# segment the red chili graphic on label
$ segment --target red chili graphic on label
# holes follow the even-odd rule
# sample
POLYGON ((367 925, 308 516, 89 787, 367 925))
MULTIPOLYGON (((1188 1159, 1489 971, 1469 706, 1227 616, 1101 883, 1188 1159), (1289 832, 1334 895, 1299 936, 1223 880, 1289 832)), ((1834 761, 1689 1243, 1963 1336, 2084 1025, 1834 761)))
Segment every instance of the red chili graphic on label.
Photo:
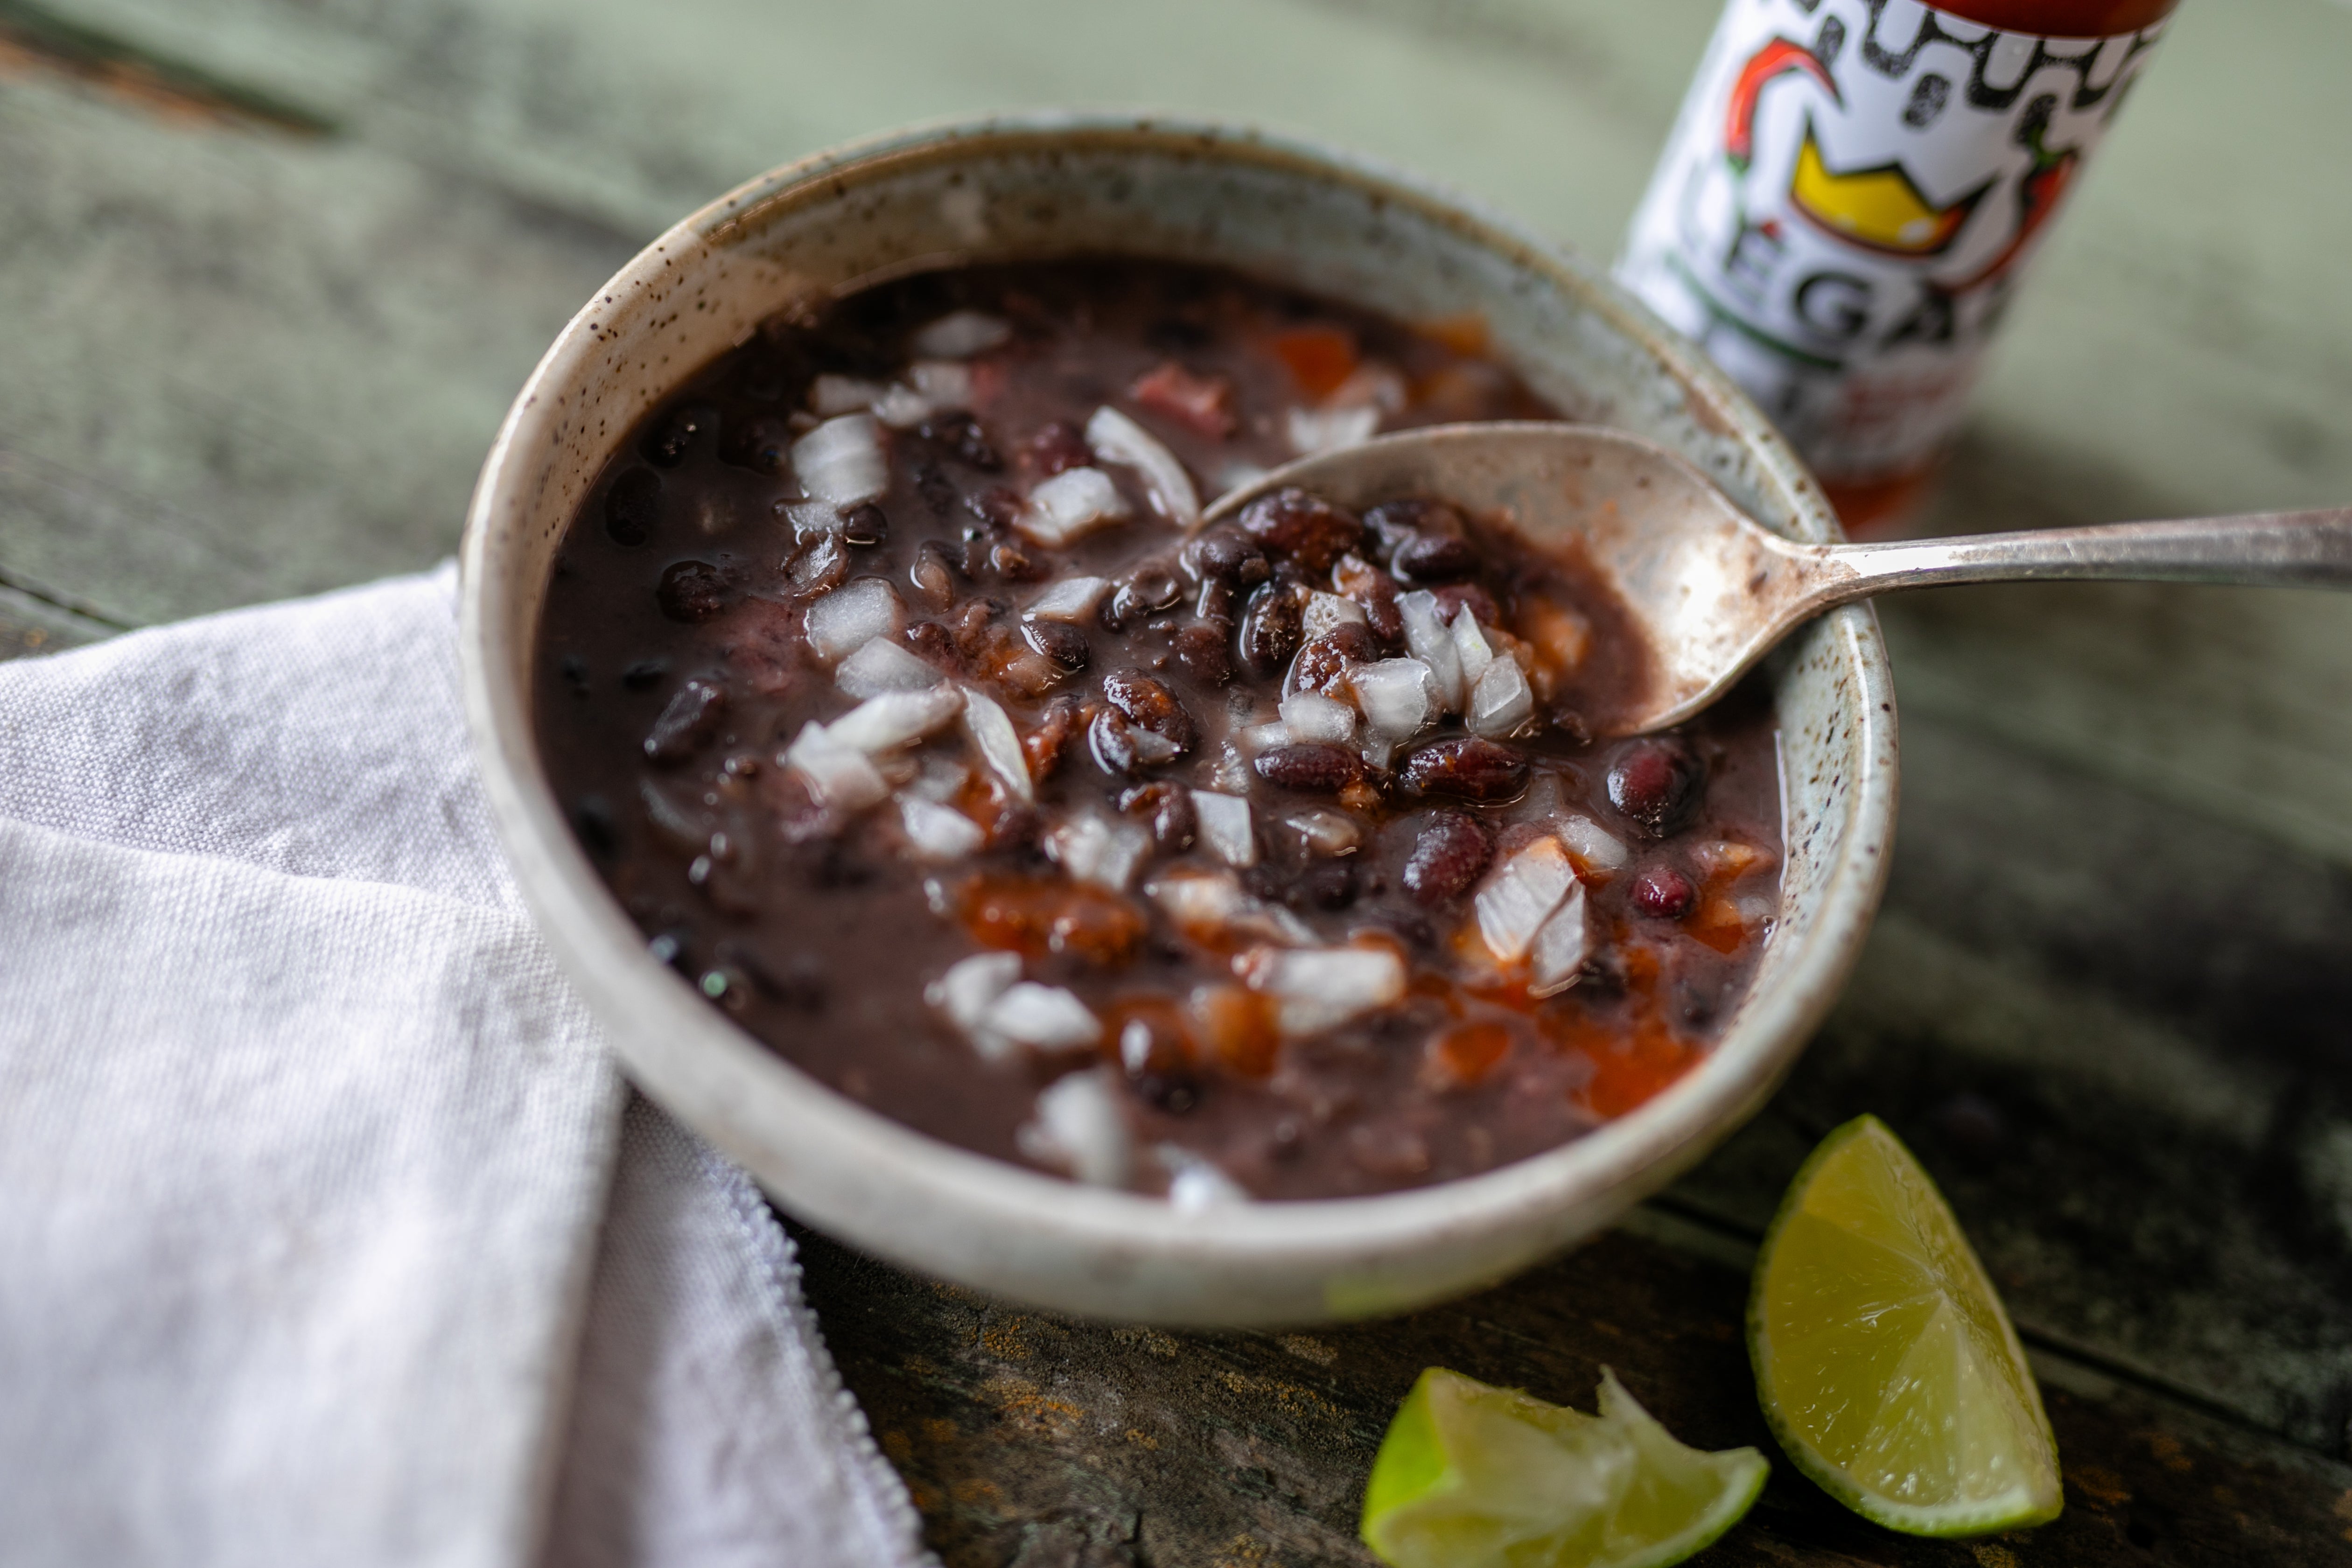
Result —
POLYGON ((1792 70, 1811 76, 1841 107, 1843 100, 1825 64, 1809 49, 1789 39, 1775 37, 1751 57, 1741 69, 1727 100, 1723 150, 1735 166, 1744 172, 1752 159, 1754 121, 1761 91, 1769 82, 1792 70))

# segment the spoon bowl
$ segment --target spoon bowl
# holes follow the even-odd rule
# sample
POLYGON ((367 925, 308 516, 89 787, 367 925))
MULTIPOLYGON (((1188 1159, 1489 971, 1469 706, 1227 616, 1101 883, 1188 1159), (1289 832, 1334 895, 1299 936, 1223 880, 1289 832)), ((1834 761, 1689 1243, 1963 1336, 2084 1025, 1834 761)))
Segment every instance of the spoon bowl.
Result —
POLYGON ((1354 510, 1409 497, 1441 499, 1476 515, 1504 520, 1538 547, 1575 551, 1582 565, 1620 600, 1642 674, 1615 707, 1582 715, 1595 736, 1630 735, 1673 726, 1704 710, 1794 628, 1831 607, 1892 590, 1968 582, 2101 578, 2352 588, 2352 510, 2339 509, 1858 545, 1792 542, 1762 527, 1679 455, 1643 438, 1613 429, 1554 422, 1494 422, 1423 427, 1298 459, 1221 497, 1202 514, 1202 526, 1234 516, 1255 498, 1293 486, 1354 510))

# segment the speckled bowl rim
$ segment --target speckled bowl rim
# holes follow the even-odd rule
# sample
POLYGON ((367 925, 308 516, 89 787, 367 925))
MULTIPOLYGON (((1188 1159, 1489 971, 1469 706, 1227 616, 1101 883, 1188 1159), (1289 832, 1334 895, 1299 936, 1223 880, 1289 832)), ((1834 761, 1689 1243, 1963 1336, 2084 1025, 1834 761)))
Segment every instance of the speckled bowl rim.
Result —
MULTIPOLYGON (((1890 670, 1868 607, 1843 609, 1809 632, 1852 678, 1840 683, 1854 760, 1846 847, 1822 882, 1805 947, 1743 1005, 1733 1030, 1703 1062, 1646 1104, 1572 1142, 1480 1175, 1380 1196, 1251 1205, 1187 1213, 1142 1196, 1079 1186, 934 1141, 835 1092, 739 1029, 651 954, 577 844, 535 755, 528 675, 539 600, 515 573, 524 519, 562 428, 565 396, 604 350, 603 317, 635 291, 668 288, 680 257, 716 245, 795 200, 838 199, 914 162, 1068 146, 1230 162, 1339 185, 1403 208, 1534 274, 1643 349, 1684 390, 1693 419, 1738 441, 1750 481, 1779 500, 1784 531, 1824 542, 1838 537, 1836 521, 1800 462, 1746 397, 1704 356, 1579 259, 1460 195, 1370 160, 1253 128, 1130 114, 1043 113, 925 125, 824 152, 763 174, 688 217, 633 259, 562 331, 519 395, 490 449, 469 510, 462 554, 460 652, 467 711, 490 810, 528 907, 636 1084, 744 1166, 789 1210, 861 1247, 930 1273, 1060 1310, 1177 1323, 1247 1324, 1327 1320, 1396 1310, 1491 1282, 1591 1234, 1686 1169, 1764 1104, 1844 984, 1884 886, 1896 798, 1896 741, 1890 670)), ((698 367, 677 364, 671 386, 698 367)))

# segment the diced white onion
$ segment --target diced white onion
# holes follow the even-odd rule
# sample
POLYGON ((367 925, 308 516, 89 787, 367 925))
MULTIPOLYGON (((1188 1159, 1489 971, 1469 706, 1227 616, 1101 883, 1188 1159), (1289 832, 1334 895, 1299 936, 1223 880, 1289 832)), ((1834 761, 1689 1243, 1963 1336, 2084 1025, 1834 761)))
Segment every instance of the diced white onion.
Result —
POLYGON ((1063 579, 1047 587, 1024 612, 1024 619, 1079 623, 1090 618, 1110 585, 1108 580, 1095 575, 1063 579))
POLYGON ((909 843, 919 858, 942 862, 961 859, 980 847, 985 837, 983 830, 962 813, 950 806, 909 792, 899 796, 902 823, 909 843))
POLYGON ((1345 856, 1360 847, 1363 836, 1361 826, 1351 816, 1323 808, 1311 808, 1283 818, 1285 825, 1295 832, 1311 853, 1327 857, 1345 856))
POLYGON ((1153 1151, 1160 1164, 1171 1173, 1166 1199, 1179 1212, 1191 1213, 1251 1202, 1251 1194, 1213 1163, 1176 1145, 1162 1142, 1153 1151))
POLYGON ((1467 607, 1458 608, 1449 628, 1461 664, 1465 691, 1473 690, 1492 663, 1496 656, 1481 627, 1467 607))
POLYGON ((934 752, 921 757, 917 778, 907 786, 910 794, 936 803, 949 803, 960 796, 970 782, 970 770, 960 763, 934 752))
POLYGON ((867 640, 842 661, 835 672, 835 685, 849 696, 864 699, 889 692, 919 691, 939 684, 942 678, 939 670, 888 636, 877 636, 867 640))
POLYGON ((1446 711, 1457 710, 1462 707, 1465 692, 1459 653, 1453 636, 1440 614, 1433 595, 1423 589, 1400 595, 1397 601, 1412 654, 1431 670, 1439 700, 1446 711))
POLYGON ((947 360, 926 360, 914 363, 908 368, 908 380, 915 390, 936 409, 969 409, 973 400, 973 378, 969 365, 947 360))
POLYGON ((868 699, 825 727, 826 738, 835 744, 850 747, 873 758, 896 750, 939 731, 956 717, 962 703, 956 689, 943 683, 928 689, 914 691, 889 691, 868 699))
POLYGON ((1047 546, 1064 545, 1103 523, 1127 517, 1130 510, 1107 474, 1093 467, 1071 468, 1043 481, 1032 490, 1014 525, 1024 533, 1047 546))
POLYGON ((1534 695, 1517 661, 1508 656, 1495 657, 1477 681, 1467 704, 1466 725, 1475 733, 1491 740, 1512 733, 1533 714, 1534 695))
POLYGON ((805 494, 842 509, 879 497, 888 489, 888 474, 879 426, 870 413, 855 413, 826 420, 794 443, 791 450, 792 467, 805 494))
POLYGON ((1280 705, 1283 724, 1297 742, 1344 744, 1353 736, 1356 723, 1356 712, 1345 703, 1310 692, 1297 691, 1283 699, 1280 705))
POLYGON ((900 603, 889 584, 878 578, 859 578, 810 603, 806 613, 804 634, 810 651, 822 662, 830 666, 876 638, 893 635, 900 623, 900 603))
POLYGON ((901 384, 892 384, 871 405, 875 416, 883 424, 896 429, 911 429, 931 416, 934 408, 930 402, 918 392, 901 384))
POLYGON ((1402 374, 1393 366, 1376 361, 1363 362, 1326 400, 1326 407, 1370 405, 1390 416, 1402 411, 1409 400, 1409 389, 1402 374))
POLYGON ((1244 796, 1195 789, 1192 793, 1200 840, 1211 852, 1229 866, 1243 869, 1256 864, 1257 849, 1249 801, 1244 796))
POLYGON ((915 333, 910 342, 915 353, 925 359, 963 360, 1000 345, 1011 336, 1012 327, 1002 319, 973 310, 958 310, 929 323, 915 333))
POLYGON ((811 385, 808 400, 811 410, 821 417, 829 418, 868 409, 884 395, 886 388, 883 383, 827 373, 817 375, 811 385))
POLYGON ((1530 947, 1530 995, 1541 998, 1570 989, 1578 980, 1589 952, 1590 938, 1586 898, 1581 883, 1573 885, 1563 901, 1538 930, 1530 947))
POLYGON ((832 738, 825 726, 807 722, 783 754, 784 764, 803 776, 822 805, 835 811, 855 812, 877 804, 889 794, 889 784, 866 752, 832 738))
POLYGON ((1286 433, 1291 447, 1301 457, 1364 444, 1377 432, 1381 414, 1377 406, 1366 405, 1311 410, 1294 406, 1286 411, 1286 433))
POLYGON ((1607 875, 1622 868, 1630 858, 1626 846, 1591 819, 1576 814, 1565 814, 1558 819, 1555 829, 1573 858, 1580 863, 1580 869, 1607 875))
POLYGON ((1097 460, 1132 467, 1143 479, 1155 509, 1166 519, 1186 528, 1198 521, 1201 509, 1195 486, 1181 464, 1167 447, 1129 416, 1108 405, 1098 407, 1088 421, 1084 434, 1097 460))
POLYGON ((1315 942, 1313 931, 1286 909, 1263 901, 1244 892, 1231 873, 1178 868, 1154 879, 1145 886, 1145 895, 1160 905, 1180 930, 1200 941, 1211 942, 1237 935, 1255 936, 1286 945, 1307 945, 1315 942))
POLYGON ((1073 879, 1123 892, 1151 846, 1150 834, 1139 825, 1088 812, 1076 816, 1053 829, 1044 840, 1046 854, 1073 879))
POLYGON ((1509 965, 1525 956, 1542 925, 1577 883, 1574 871, 1558 840, 1547 835, 1517 852, 1489 879, 1475 897, 1474 907, 1483 939, 1496 961, 1509 965))
POLYGON ((1255 948, 1234 960, 1234 969, 1252 989, 1274 997, 1276 1003, 1277 1026, 1285 1036, 1305 1036, 1329 1029, 1402 998, 1406 987, 1405 967, 1396 953, 1385 947, 1346 947, 1297 949, 1255 948))
POLYGON ((1084 1184, 1110 1187, 1126 1186, 1132 1166, 1131 1139, 1107 1068, 1097 1068, 1066 1075, 1037 1095, 1035 1118, 1019 1129, 1015 1138, 1022 1152, 1039 1163, 1061 1166, 1084 1184))
POLYGON ((926 1001, 944 1014, 959 1030, 968 1035, 980 1028, 989 1006, 1021 978, 1021 960, 1016 953, 986 952, 960 960, 926 988, 926 1001))
POLYGON ((1252 786, 1253 775, 1250 766, 1239 747, 1229 742, 1221 743, 1217 759, 1211 771, 1211 781, 1219 790, 1234 795, 1246 794, 1252 786))
POLYGON ((1437 681, 1426 664, 1414 658, 1394 658, 1359 666, 1350 672, 1350 680, 1358 703, 1370 728, 1392 742, 1411 738, 1438 716, 1437 681))
POLYGON ((1023 803, 1034 804, 1034 790, 1018 733, 1003 708, 986 694, 967 687, 962 693, 964 731, 986 764, 1023 803))
POLYGON ((1061 1051, 1092 1047, 1100 1040, 1102 1030, 1099 1021, 1073 993, 1063 989, 1024 980, 1011 986, 988 1005, 981 1021, 981 1030, 1041 1051, 1061 1051))
POLYGON ((1353 601, 1340 595, 1318 590, 1311 592, 1302 614, 1302 627, 1304 638, 1311 639, 1324 636, 1343 625, 1367 623, 1366 611, 1353 601))
MULTIPOLYGON (((1276 720, 1244 727, 1234 734, 1242 751, 1251 755, 1276 747, 1293 743, 1297 738, 1284 721, 1276 720)), ((1218 783, 1237 792, 1247 789, 1248 773, 1244 770, 1238 784, 1222 777, 1218 783)))
POLYGON ((793 531, 796 542, 804 544, 821 534, 837 534, 843 530, 843 522, 838 510, 827 502, 804 500, 787 503, 784 513, 793 531))

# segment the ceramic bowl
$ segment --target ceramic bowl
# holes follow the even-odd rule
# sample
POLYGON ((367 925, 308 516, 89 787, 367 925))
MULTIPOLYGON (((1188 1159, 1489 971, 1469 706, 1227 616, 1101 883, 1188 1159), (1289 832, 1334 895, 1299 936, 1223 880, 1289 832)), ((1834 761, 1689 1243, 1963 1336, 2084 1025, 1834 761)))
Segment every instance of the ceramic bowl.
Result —
POLYGON ((1727 379, 1583 263, 1454 195, 1353 157, 1241 128, 1087 115, 971 121, 887 136, 780 168, 692 215, 630 262, 564 329, 513 405, 479 479, 464 540, 462 651, 467 701, 482 778, 521 892, 630 1075, 646 1093, 748 1169, 787 1211, 858 1247, 933 1276, 1066 1312, 1197 1326, 1299 1323, 1395 1311, 1494 1281, 1591 1235, 1685 1169, 1762 1105, 1830 1005, 1853 962, 1882 887, 1895 800, 1896 741, 1887 664, 1871 612, 1845 608, 1801 634, 1774 666, 1784 770, 1784 903, 1750 991, 1707 1058, 1649 1103, 1571 1143, 1482 1175, 1387 1195, 1179 1212, 1156 1199, 1076 1185, 930 1140, 837 1094, 738 1028, 649 952, 575 841, 535 755, 528 676, 555 549, 593 478, 637 419, 694 371, 790 303, 908 270, 960 262, 1110 252, 1223 264, 1409 321, 1482 314, 1500 357, 1571 416, 1640 432, 1683 454, 1766 524, 1801 540, 1833 540, 1836 522, 1796 458, 1727 379))

